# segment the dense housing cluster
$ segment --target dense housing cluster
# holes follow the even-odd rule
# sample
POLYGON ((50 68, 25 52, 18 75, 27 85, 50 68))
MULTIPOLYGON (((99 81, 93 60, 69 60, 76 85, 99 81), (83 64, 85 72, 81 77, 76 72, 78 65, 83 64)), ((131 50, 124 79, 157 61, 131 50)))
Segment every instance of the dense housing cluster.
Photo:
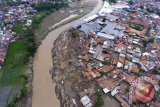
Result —
MULTIPOLYGON (((159 92, 160 87, 159 86, 160 77, 159 72, 160 57, 159 34, 159 23, 160 17, 154 17, 147 13, 144 13, 144 10, 139 8, 133 8, 137 6, 131 6, 127 5, 126 1, 119 1, 115 6, 111 6, 105 1, 103 8, 99 12, 99 13, 87 18, 81 23, 72 27, 81 31, 82 35, 79 39, 80 43, 82 44, 81 47, 83 50, 79 56, 78 66, 82 67, 82 75, 90 81, 96 81, 102 89, 105 94, 109 93, 113 96, 120 102, 123 107, 127 107, 139 105, 140 106, 156 107, 160 106, 160 99, 156 97, 159 92), (125 89, 124 87, 129 87, 125 89), (124 86, 122 87, 122 83, 124 86)), ((87 95, 83 95, 81 100, 82 104, 86 107, 90 107, 92 105, 90 100, 87 95)), ((141 3, 141 5, 147 3, 154 3, 153 1, 147 2, 141 3)), ((136 2, 140 3, 139 1, 136 2)))

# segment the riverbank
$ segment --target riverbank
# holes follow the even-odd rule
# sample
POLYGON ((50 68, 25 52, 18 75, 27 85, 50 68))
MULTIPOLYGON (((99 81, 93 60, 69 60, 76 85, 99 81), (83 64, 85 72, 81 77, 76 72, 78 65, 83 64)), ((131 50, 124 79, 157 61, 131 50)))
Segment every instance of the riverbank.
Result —
MULTIPOLYGON (((54 105, 55 107, 59 107, 60 106, 56 96, 54 93, 55 91, 55 85, 51 79, 51 77, 48 71, 52 68, 52 61, 51 54, 51 50, 53 47, 53 43, 54 41, 58 36, 60 34, 65 30, 69 28, 80 21, 81 21, 86 17, 84 17, 77 20, 67 24, 54 30, 48 34, 44 40, 43 40, 36 53, 34 59, 33 69, 34 71, 33 84, 32 82, 33 87, 33 91, 32 104, 33 107, 45 107, 43 106, 51 107, 54 105)), ((86 16, 89 16, 95 14, 102 6, 102 1, 100 0, 97 5, 95 9, 90 13, 86 16)))
POLYGON ((99 90, 96 82, 89 81, 82 76, 81 73, 81 68, 80 70, 78 66, 76 66, 78 63, 78 57, 81 52, 83 49, 80 42, 78 42, 79 40, 79 36, 77 35, 83 35, 78 33, 81 33, 77 31, 74 31, 76 35, 72 35, 72 30, 68 30, 59 35, 59 36, 54 43, 54 46, 52 50, 53 65, 53 69, 50 71, 52 75, 52 79, 55 81, 56 85, 56 90, 55 90, 58 95, 58 99, 59 98, 61 103, 61 107, 67 106, 69 107, 74 106, 78 107, 82 107, 82 105, 80 101, 80 95, 86 92, 87 92, 91 99, 93 105, 96 101, 96 94, 97 90, 99 90), (74 98, 74 103, 73 101, 74 98))
MULTIPOLYGON (((31 102, 32 104, 32 81, 33 77, 32 79, 33 75, 33 58, 30 58, 30 61, 28 67, 27 65, 26 75, 28 79, 27 84, 27 86, 28 90, 26 95, 22 100, 19 105, 23 107, 30 107, 32 106, 31 102)), ((50 15, 43 19, 42 23, 38 26, 41 28, 42 26, 42 30, 44 26, 42 25, 49 26, 49 24, 53 25, 52 24, 56 22, 57 22, 62 19, 66 17, 66 13, 65 15, 63 14, 61 13, 62 11, 64 12, 62 13, 66 12, 64 11, 63 10, 67 10, 65 9, 67 8, 63 9, 59 9, 61 10, 54 12, 50 15), (50 22, 50 24, 49 22, 48 24, 48 20, 50 20, 50 22), (57 16, 55 17, 50 17, 52 16, 57 16), (52 22, 51 20, 52 18, 53 20, 52 22), (61 18, 58 18, 59 17, 61 18)), ((85 14, 86 14, 93 9, 94 6, 92 6, 96 4, 96 2, 94 2, 92 3, 91 4, 86 6, 86 4, 82 4, 86 7, 81 7, 77 8, 80 9, 84 8, 88 10, 84 12, 83 12, 78 15, 78 17, 73 17, 75 18, 71 20, 75 20, 75 19, 80 17, 85 14)), ((36 37, 36 32, 39 31, 41 32, 41 29, 37 29, 39 30, 36 30, 35 35, 36 37)), ((40 35, 43 35, 45 38, 45 32, 44 32, 40 35)), ((71 10, 71 7, 69 7, 68 6, 67 11, 69 11, 70 8, 71 10)), ((66 23, 69 21, 67 20, 64 22, 66 23)), ((40 15, 36 15, 37 18, 40 15)), ((40 38, 40 40, 42 39, 44 38, 40 38)), ((63 22, 61 25, 64 24, 63 22)), ((74 6, 73 4, 72 8, 74 6)), ((59 24, 58 26, 60 26, 59 24)), ((48 31, 47 29, 46 31, 48 31)))
POLYGON ((70 6, 60 9, 59 10, 52 13, 43 19, 42 23, 40 24, 38 28, 35 32, 35 35, 36 41, 39 45, 41 42, 45 37, 48 33, 57 28, 63 25, 73 21, 85 15, 86 14, 87 14, 94 8, 97 3, 97 1, 96 0, 94 1, 90 0, 86 1, 84 0, 80 0, 82 1, 77 1, 70 4, 68 5, 70 6))

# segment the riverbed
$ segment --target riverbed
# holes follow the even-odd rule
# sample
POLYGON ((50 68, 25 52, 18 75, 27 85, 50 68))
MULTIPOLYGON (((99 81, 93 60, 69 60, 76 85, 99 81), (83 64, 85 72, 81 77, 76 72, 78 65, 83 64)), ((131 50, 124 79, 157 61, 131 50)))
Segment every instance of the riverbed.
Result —
POLYGON ((34 58, 33 71, 34 71, 33 76, 33 84, 32 82, 33 88, 32 105, 32 107, 60 107, 59 99, 58 101, 55 92, 55 83, 52 81, 51 76, 49 73, 49 71, 52 67, 52 61, 51 50, 53 47, 53 42, 55 41, 59 34, 60 34, 67 29, 76 24, 82 21, 83 21, 84 18, 94 14, 98 12, 101 8, 103 4, 102 0, 98 0, 98 4, 96 6, 93 11, 92 11, 87 15, 77 20, 60 27, 59 28, 54 30, 50 32, 42 42, 37 51, 34 58))

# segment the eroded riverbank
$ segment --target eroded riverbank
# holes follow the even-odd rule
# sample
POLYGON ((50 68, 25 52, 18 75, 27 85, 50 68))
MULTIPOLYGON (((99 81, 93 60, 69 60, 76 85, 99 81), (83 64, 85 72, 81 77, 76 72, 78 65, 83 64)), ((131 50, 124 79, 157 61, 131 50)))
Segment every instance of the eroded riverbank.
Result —
POLYGON ((42 43, 37 50, 36 55, 35 53, 33 68, 34 72, 33 81, 33 89, 32 106, 35 107, 60 107, 59 101, 58 101, 56 96, 54 92, 55 92, 55 85, 50 76, 49 71, 52 67, 52 63, 51 50, 53 47, 53 42, 57 39, 58 35, 59 35, 65 30, 69 28, 75 24, 81 21, 86 17, 91 15, 97 13, 102 6, 103 3, 102 0, 99 0, 97 5, 93 11, 87 15, 82 18, 67 24, 55 30, 54 30, 48 34, 46 38, 42 41, 42 43))

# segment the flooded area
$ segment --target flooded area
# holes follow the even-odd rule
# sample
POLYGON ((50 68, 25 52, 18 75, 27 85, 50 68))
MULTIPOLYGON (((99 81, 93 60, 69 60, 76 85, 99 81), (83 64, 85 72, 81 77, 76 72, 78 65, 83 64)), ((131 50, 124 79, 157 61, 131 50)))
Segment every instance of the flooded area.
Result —
POLYGON ((37 50, 36 54, 35 55, 34 59, 33 72, 34 70, 33 79, 33 84, 32 82, 33 88, 32 105, 34 107, 60 107, 59 101, 57 99, 55 93, 55 85, 51 78, 51 76, 49 73, 49 71, 52 67, 52 61, 51 50, 53 47, 53 42, 55 41, 59 34, 60 34, 64 31, 77 23, 78 23, 84 19, 86 17, 94 14, 98 12, 101 8, 103 3, 102 0, 98 0, 98 3, 94 10, 92 11, 87 15, 77 20, 63 26, 49 33, 46 37, 47 38, 43 40, 42 43, 37 50))

